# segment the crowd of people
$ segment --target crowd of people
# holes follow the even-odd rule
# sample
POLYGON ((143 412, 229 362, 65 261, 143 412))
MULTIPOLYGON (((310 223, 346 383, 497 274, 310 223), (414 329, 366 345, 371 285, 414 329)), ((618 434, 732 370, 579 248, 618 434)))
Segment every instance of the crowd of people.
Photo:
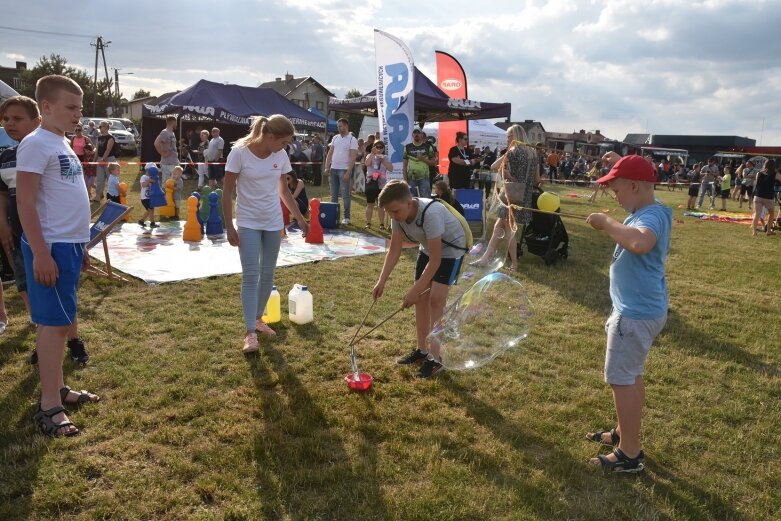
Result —
MULTIPOLYGON (((387 179, 394 167, 385 152, 385 144, 376 134, 365 141, 350 133, 348 120, 338 120, 338 132, 325 147, 318 136, 300 142, 290 121, 282 115, 256 118, 246 136, 236 141, 224 162, 225 143, 218 129, 194 129, 184 143, 175 139, 176 118, 170 115, 153 145, 160 156, 161 183, 182 181, 181 149, 204 159, 205 172, 199 170, 199 185, 223 186, 227 196, 222 199, 228 243, 237 247, 242 267, 241 298, 245 330, 242 351, 249 354, 259 349, 258 335, 273 336, 277 333, 262 319, 263 306, 271 292, 283 228, 280 199, 307 235, 308 200, 303 176, 318 184, 315 170, 296 172, 295 163, 317 163, 329 183, 331 202, 344 204, 344 224, 350 224, 351 193, 365 193, 367 227, 371 227, 376 207, 381 230, 390 217, 391 243, 372 295, 378 299, 400 256, 402 241, 408 237, 420 243, 414 282, 403 298, 404 307, 415 306, 418 347, 398 360, 399 365, 423 362, 416 376, 429 379, 444 370, 437 345, 426 342, 432 326, 442 315, 449 288, 456 280, 469 244, 461 216, 464 212, 452 192, 480 184, 480 167, 485 165, 492 174, 482 179, 484 186, 502 180, 499 200, 503 202, 487 250, 496 249, 499 238, 509 236, 511 268, 516 269, 515 227, 531 221, 532 196, 546 177, 553 182, 571 175, 568 164, 580 162, 528 144, 523 128, 515 124, 507 130, 507 146, 501 151, 470 148, 467 135, 459 132, 448 154, 450 165, 447 177, 438 177, 436 143, 417 128, 404 150, 400 181, 387 179), (519 195, 511 195, 510 185, 516 185, 519 195)), ((75 392, 64 384, 61 356, 66 345, 72 358, 84 364, 90 358, 78 334, 77 293, 80 270, 90 262, 84 248, 90 237, 90 200, 118 199, 119 172, 107 123, 85 129, 79 124, 83 94, 76 82, 61 76, 47 76, 38 81, 35 100, 17 95, 0 105, 3 127, 20 145, 3 151, 0 160, 0 243, 14 266, 17 288, 38 331, 32 361, 40 367, 41 399, 33 421, 49 436, 71 436, 80 432, 67 417, 65 406, 98 402, 101 397, 88 391, 75 392), (92 147, 99 162, 93 187, 83 166, 92 147), (73 138, 65 137, 75 127, 73 138)), ((642 467, 637 409, 643 406, 631 398, 641 391, 643 363, 651 342, 663 325, 667 302, 664 271, 671 212, 657 201, 652 192, 661 175, 686 179, 690 184, 689 209, 702 207, 706 194, 713 209, 716 199, 746 198, 754 212, 753 234, 764 220, 765 232, 771 236, 780 171, 771 158, 758 169, 752 160, 719 166, 714 158, 687 171, 681 166, 633 155, 622 158, 611 152, 591 164, 597 185, 608 185, 630 216, 623 225, 598 212, 589 216, 587 222, 617 241, 617 254, 651 255, 649 263, 614 259, 616 275, 611 268, 611 292, 616 313, 609 320, 605 380, 613 386, 620 426, 608 432, 589 433, 589 439, 618 446, 612 455, 598 458, 592 463, 613 470, 635 470, 642 467), (626 348, 636 351, 627 366, 626 353, 611 352, 611 346, 630 342, 616 329, 630 326, 653 331, 626 348), (626 286, 641 273, 646 289, 657 296, 652 310, 626 286)), ((0 291, 0 334, 8 321, 0 291)), ((142 203, 154 176, 141 177, 142 203)), ((144 204, 153 227, 153 209, 144 204)))

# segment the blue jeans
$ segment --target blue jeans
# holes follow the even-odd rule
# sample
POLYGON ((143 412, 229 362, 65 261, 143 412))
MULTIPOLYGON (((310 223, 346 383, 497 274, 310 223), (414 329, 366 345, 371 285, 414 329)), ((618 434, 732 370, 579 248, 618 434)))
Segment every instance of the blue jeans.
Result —
POLYGON ((430 182, 428 178, 414 179, 410 177, 408 183, 412 191, 413 196, 425 198, 429 198, 431 195, 431 187, 430 182))
POLYGON ((340 191, 344 201, 344 218, 349 220, 350 216, 351 196, 351 177, 346 181, 342 180, 347 171, 346 169, 330 169, 330 185, 331 203, 338 203, 340 191))
POLYGON ((274 280, 274 273, 281 242, 281 230, 273 231, 256 230, 240 227, 237 229, 240 241, 239 251, 242 268, 242 277, 241 298, 245 323, 247 331, 254 331, 256 318, 261 316, 271 292, 274 280))

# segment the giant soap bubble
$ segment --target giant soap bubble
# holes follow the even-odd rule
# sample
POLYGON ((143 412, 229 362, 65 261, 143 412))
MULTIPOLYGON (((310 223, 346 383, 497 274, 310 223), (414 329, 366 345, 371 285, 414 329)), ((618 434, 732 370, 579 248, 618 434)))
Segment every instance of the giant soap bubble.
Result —
POLYGON ((482 236, 475 239, 473 246, 464 256, 460 273, 456 284, 450 289, 447 306, 450 307, 459 300, 461 296, 477 282, 487 275, 501 269, 506 261, 512 236, 518 231, 513 218, 508 218, 509 212, 494 193, 487 204, 482 236))
POLYGON ((519 282, 503 273, 495 272, 482 277, 461 294, 456 302, 446 309, 444 316, 434 327, 427 339, 432 346, 439 345, 442 364, 447 368, 453 370, 462 370, 478 368, 494 359, 502 353, 517 346, 528 335, 531 315, 531 306, 519 282))

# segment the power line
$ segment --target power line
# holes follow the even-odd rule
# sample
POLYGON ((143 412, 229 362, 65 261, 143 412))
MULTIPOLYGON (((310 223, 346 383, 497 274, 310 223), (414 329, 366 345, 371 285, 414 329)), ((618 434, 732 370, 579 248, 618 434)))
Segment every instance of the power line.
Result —
POLYGON ((32 29, 26 29, 4 26, 0 26, 0 29, 22 32, 40 34, 59 36, 63 36, 85 38, 89 38, 91 39, 95 37, 92 35, 75 34, 67 33, 56 32, 36 30, 32 29))

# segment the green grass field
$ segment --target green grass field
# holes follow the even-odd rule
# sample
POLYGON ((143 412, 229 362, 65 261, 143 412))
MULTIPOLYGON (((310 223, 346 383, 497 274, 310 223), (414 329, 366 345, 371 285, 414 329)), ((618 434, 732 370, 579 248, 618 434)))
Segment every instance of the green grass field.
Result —
MULTIPOLYGON (((603 324, 609 311, 608 266, 613 246, 609 239, 578 220, 565 220, 570 237, 570 259, 551 269, 538 256, 523 255, 517 275, 534 307, 530 336, 516 349, 475 372, 446 372, 431 381, 415 380, 411 369, 397 366, 393 360, 415 345, 412 311, 400 314, 358 346, 361 367, 376 378, 372 393, 349 393, 342 377, 349 371, 348 342, 371 301, 370 292, 382 265, 380 255, 278 269, 277 282, 283 295, 297 282, 309 284, 315 299, 315 322, 297 327, 284 317, 275 340, 261 340, 261 355, 244 357, 240 351, 243 336, 238 275, 151 287, 136 280, 120 285, 87 276, 79 289, 81 330, 92 358, 86 369, 65 361, 66 383, 99 393, 104 399, 70 414, 83 435, 72 439, 46 439, 31 424, 39 390, 37 373, 26 361, 36 339, 15 289, 5 291, 11 322, 0 347, 0 520, 184 520, 557 520, 614 519, 637 520, 753 520, 781 518, 780 434, 781 404, 779 292, 781 288, 781 237, 750 236, 748 226, 697 221, 681 216, 686 193, 658 190, 658 196, 675 209, 672 249, 667 263, 671 308, 668 325, 655 343, 646 367, 647 401, 643 431, 647 470, 639 476, 607 475, 585 464, 600 449, 583 439, 585 432, 615 425, 610 390, 601 380, 605 338, 603 324)), ((368 320, 370 326, 397 308, 410 283, 415 253, 409 250, 368 320)), ((562 210, 583 215, 604 208, 621 220, 625 215, 610 198, 599 199, 596 205, 565 195, 587 191, 560 187, 562 210)), ((123 178, 130 186, 135 220, 139 217, 137 167, 124 167, 123 178)), ((353 199, 353 226, 363 229, 363 201, 353 199)))

